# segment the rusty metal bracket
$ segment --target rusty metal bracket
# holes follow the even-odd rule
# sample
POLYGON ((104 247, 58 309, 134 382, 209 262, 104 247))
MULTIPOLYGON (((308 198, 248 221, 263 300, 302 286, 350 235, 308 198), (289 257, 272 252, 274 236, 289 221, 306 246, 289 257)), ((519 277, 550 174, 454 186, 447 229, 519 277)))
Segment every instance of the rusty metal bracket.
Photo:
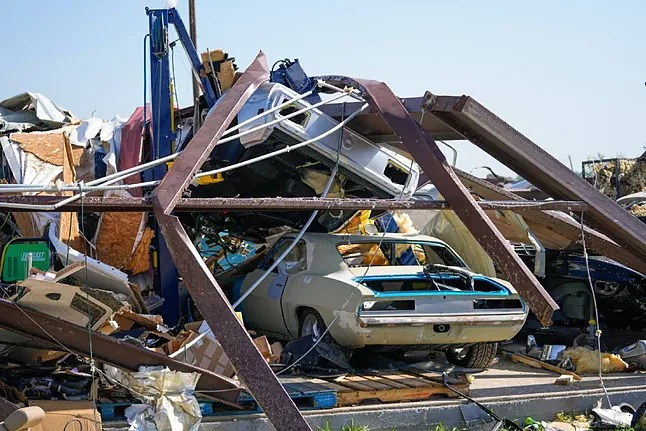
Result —
POLYGON ((197 389, 218 391, 208 394, 230 405, 236 405, 241 390, 238 382, 212 372, 174 359, 97 332, 92 332, 92 345, 90 350, 88 329, 28 308, 22 308, 10 301, 0 299, 0 327, 22 335, 40 340, 49 343, 56 341, 78 355, 89 356, 91 352, 94 357, 101 361, 117 367, 131 371, 137 371, 140 366, 165 366, 177 371, 202 374, 197 384, 197 389))
POLYGON ((388 86, 382 82, 358 80, 335 76, 322 78, 328 81, 336 82, 360 88, 363 96, 381 115, 401 140, 403 148, 406 149, 429 177, 449 204, 507 278, 512 283, 527 302, 534 313, 543 325, 550 325, 552 312, 560 308, 539 283, 474 199, 455 174, 431 136, 411 117, 399 98, 395 96, 388 86))
POLYGON ((646 226, 640 221, 537 145, 469 96, 438 96, 428 93, 424 97, 428 100, 424 105, 427 110, 469 140, 549 195, 557 199, 584 201, 590 205, 590 209, 585 219, 595 228, 608 236, 635 256, 646 256, 646 226))
POLYGON ((311 430, 293 401, 256 347, 248 333, 236 316, 224 293, 206 266, 177 218, 171 214, 193 176, 202 165, 226 129, 244 104, 258 87, 269 78, 268 68, 264 54, 261 52, 232 88, 223 96, 203 125, 191 140, 158 186, 153 200, 154 212, 163 235, 179 273, 183 278, 188 291, 236 370, 238 376, 250 391, 277 430, 311 430))

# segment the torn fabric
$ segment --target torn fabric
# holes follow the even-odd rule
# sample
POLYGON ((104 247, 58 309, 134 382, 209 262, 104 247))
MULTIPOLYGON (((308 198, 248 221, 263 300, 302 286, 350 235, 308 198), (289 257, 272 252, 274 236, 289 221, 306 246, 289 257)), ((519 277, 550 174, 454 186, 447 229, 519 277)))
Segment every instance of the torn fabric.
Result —
MULTIPOLYGON (((118 167, 120 171, 140 165, 142 156, 144 124, 143 123, 144 107, 138 107, 133 113, 125 124, 121 127, 121 142, 118 160, 118 167)), ((127 177, 123 180, 124 184, 133 184, 141 182, 141 174, 139 173, 127 177)), ((141 197, 142 193, 140 189, 133 189, 132 194, 136 197, 141 197)), ((150 105, 145 105, 147 119, 151 117, 150 105)))

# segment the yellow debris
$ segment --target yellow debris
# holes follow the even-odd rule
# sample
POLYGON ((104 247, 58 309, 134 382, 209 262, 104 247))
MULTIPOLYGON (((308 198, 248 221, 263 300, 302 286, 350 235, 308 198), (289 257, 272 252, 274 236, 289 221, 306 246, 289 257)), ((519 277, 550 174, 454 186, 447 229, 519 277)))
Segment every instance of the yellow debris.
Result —
MULTIPOLYGON (((584 347, 577 347, 565 350, 564 355, 570 358, 576 367, 576 373, 599 373, 599 352, 596 350, 591 350, 584 347)), ((628 366, 629 365, 625 362, 617 355, 609 353, 602 353, 602 373, 613 373, 625 371, 628 366)))

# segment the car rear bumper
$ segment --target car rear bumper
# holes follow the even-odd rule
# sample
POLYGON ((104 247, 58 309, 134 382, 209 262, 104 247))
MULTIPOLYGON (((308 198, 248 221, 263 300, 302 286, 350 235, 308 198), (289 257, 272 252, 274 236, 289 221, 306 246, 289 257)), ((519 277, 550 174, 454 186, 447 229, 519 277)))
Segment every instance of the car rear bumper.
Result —
POLYGON ((358 317, 359 325, 363 327, 375 327, 384 326, 388 327, 399 326, 439 325, 443 324, 447 325, 479 326, 499 326, 519 324, 523 324, 526 318, 526 313, 510 313, 508 314, 462 315, 442 315, 420 316, 400 316, 396 315, 390 316, 369 316, 361 315, 358 317))
POLYGON ((523 311, 519 313, 461 316, 358 316, 356 322, 356 326, 352 325, 345 326, 342 330, 337 329, 333 335, 338 342, 346 347, 359 348, 367 346, 412 345, 461 345, 484 342, 498 342, 512 339, 521 329, 527 316, 523 311))

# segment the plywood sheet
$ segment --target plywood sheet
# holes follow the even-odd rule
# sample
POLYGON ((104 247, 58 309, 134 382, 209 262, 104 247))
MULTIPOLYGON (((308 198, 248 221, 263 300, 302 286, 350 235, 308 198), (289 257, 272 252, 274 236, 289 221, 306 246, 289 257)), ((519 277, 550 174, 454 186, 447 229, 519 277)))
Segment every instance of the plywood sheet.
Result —
POLYGON ((155 235, 154 231, 150 228, 146 227, 140 241, 137 245, 136 248, 129 261, 124 268, 124 270, 136 274, 148 271, 150 264, 150 248, 152 240, 155 235))
MULTIPOLYGON (((86 253, 85 245, 80 233, 79 226, 78 216, 76 212, 60 213, 59 237, 63 243, 83 253, 86 253)), ((62 155, 63 179, 64 183, 71 183, 75 182, 75 172, 73 160, 73 150, 68 138, 63 134, 63 151, 62 155)), ((71 196, 73 192, 64 192, 63 195, 67 196, 71 196)))
POLYGON ((98 259, 104 263, 120 269, 123 269, 131 260, 141 228, 143 224, 145 213, 137 212, 127 212, 123 213, 113 212, 105 212, 101 217, 99 224, 98 232, 95 244, 97 251, 98 259))
POLYGON ((33 238, 40 237, 42 234, 40 230, 31 213, 25 212, 14 212, 12 214, 22 236, 26 238, 33 238))
MULTIPOLYGON (((51 131, 49 132, 15 133, 11 134, 10 139, 18 144, 23 151, 33 154, 40 159, 48 163, 58 166, 63 166, 66 152, 65 145, 66 138, 64 131, 51 131)), ((75 146, 71 149, 74 166, 78 166, 85 149, 81 147, 75 146)))

